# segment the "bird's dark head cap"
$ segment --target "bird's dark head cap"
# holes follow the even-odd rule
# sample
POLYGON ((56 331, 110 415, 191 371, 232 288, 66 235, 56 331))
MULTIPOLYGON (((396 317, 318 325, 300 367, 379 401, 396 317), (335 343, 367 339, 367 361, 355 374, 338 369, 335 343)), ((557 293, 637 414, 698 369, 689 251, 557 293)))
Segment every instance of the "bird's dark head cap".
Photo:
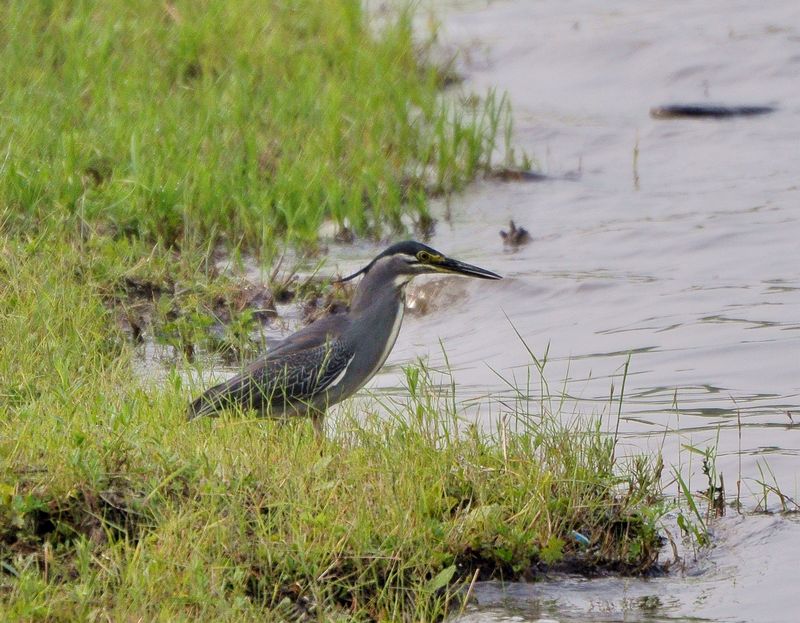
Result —
POLYGON ((459 274, 488 279, 500 279, 500 276, 492 272, 447 257, 433 248, 419 242, 411 240, 407 240, 393 244, 377 256, 366 266, 355 273, 339 280, 339 282, 345 282, 353 279, 360 275, 368 273, 373 266, 383 258, 400 256, 406 259, 410 274, 437 273, 459 274))

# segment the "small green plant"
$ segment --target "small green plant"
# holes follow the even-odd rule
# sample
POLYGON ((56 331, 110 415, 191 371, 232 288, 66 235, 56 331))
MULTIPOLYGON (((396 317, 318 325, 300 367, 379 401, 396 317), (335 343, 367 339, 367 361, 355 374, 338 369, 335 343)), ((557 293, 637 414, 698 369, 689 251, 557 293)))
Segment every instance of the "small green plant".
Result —
POLYGON ((175 312, 171 301, 165 297, 161 297, 158 302, 156 310, 160 319, 156 336, 159 342, 173 347, 177 352, 181 353, 190 360, 194 359, 195 349, 206 341, 208 330, 214 323, 213 318, 197 309, 187 312, 175 312))
POLYGON ((716 468, 716 454, 718 444, 704 448, 699 448, 689 444, 683 444, 682 448, 693 454, 702 457, 702 465, 701 470, 707 481, 707 488, 701 493, 707 505, 707 520, 711 520, 712 516, 716 518, 724 516, 726 507, 725 502, 725 494, 724 479, 722 474, 718 474, 716 468))
POLYGON ((706 546, 710 544, 709 534, 707 526, 703 516, 685 480, 679 471, 674 471, 675 478, 684 496, 690 514, 688 516, 683 510, 679 510, 677 517, 677 522, 679 527, 684 535, 689 537, 692 544, 702 547, 706 546))
POLYGON ((230 322, 225 325, 223 340, 221 347, 224 351, 229 352, 237 359, 241 360, 258 352, 257 346, 260 344, 260 340, 253 339, 259 327, 255 314, 252 309, 246 309, 241 312, 233 316, 230 322))
POLYGON ((700 494, 706 510, 702 510, 691 490, 689 483, 685 479, 680 468, 673 468, 675 479, 683 496, 685 506, 681 505, 679 497, 677 505, 678 509, 677 522, 684 536, 688 537, 694 548, 708 546, 710 542, 710 534, 709 525, 715 518, 722 517, 725 513, 725 497, 724 480, 721 474, 717 475, 716 466, 716 446, 700 448, 690 444, 683 444, 682 448, 691 454, 702 457, 702 470, 707 482, 707 488, 700 494))

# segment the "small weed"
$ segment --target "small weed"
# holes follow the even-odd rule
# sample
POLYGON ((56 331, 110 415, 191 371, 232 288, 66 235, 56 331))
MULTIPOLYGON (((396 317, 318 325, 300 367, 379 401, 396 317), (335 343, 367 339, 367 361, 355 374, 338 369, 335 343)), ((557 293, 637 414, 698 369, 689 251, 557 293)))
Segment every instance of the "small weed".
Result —
POLYGON ((757 462, 760 478, 755 479, 755 483, 761 488, 761 496, 757 505, 757 510, 764 512, 768 512, 769 508, 768 500, 770 493, 778 499, 779 507, 782 512, 796 512, 800 511, 800 503, 793 498, 783 492, 780 487, 774 473, 768 463, 761 460, 757 462))

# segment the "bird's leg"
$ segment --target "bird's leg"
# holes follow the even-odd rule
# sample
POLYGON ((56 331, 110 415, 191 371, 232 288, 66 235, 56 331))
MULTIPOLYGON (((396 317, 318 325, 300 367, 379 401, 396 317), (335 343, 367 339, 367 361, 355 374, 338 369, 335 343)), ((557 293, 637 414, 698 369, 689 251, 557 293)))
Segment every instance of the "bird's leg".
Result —
POLYGON ((319 409, 311 408, 308 412, 311 418, 312 423, 317 439, 320 440, 324 439, 324 422, 325 412, 319 409))

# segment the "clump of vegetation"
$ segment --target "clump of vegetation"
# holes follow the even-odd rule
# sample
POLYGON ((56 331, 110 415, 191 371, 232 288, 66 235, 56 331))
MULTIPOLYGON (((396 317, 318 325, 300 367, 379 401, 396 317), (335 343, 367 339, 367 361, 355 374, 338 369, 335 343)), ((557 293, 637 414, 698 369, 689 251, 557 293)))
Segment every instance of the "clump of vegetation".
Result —
POLYGON ((402 230, 401 216, 407 213, 425 223, 428 195, 457 189, 491 164, 499 134, 508 123, 507 103, 491 94, 464 107, 439 96, 448 71, 430 62, 425 44, 414 40, 411 9, 401 9, 374 22, 360 0, 305 0, 264 4, 257 0, 195 2, 190 0, 77 2, 60 0, 53 2, 7 2, 0 5, 0 117, 0 223, 13 232, 60 223, 79 235, 131 236, 183 247, 213 240, 260 249, 274 249, 279 239, 312 244, 324 219, 330 219, 359 233, 379 233, 383 225, 402 230))
POLYGON ((4 620, 108 618, 114 620, 263 620, 265 616, 349 620, 435 620, 460 608, 469 583, 474 577, 532 578, 546 570, 647 572, 655 567, 660 543, 655 523, 664 509, 658 497, 658 465, 642 459, 626 463, 614 458, 614 438, 585 423, 563 422, 545 409, 533 415, 521 401, 495 433, 483 432, 460 419, 455 394, 438 392, 424 366, 407 370, 408 401, 377 407, 372 401, 343 404, 325 441, 318 442, 304 420, 284 425, 241 414, 189 423, 184 420, 188 389, 176 373, 162 386, 146 388, 130 374, 131 344, 121 338, 99 284, 88 284, 67 255, 52 255, 46 245, 4 243, 0 259, 0 343, 15 345, 0 351, 0 617, 4 620))

